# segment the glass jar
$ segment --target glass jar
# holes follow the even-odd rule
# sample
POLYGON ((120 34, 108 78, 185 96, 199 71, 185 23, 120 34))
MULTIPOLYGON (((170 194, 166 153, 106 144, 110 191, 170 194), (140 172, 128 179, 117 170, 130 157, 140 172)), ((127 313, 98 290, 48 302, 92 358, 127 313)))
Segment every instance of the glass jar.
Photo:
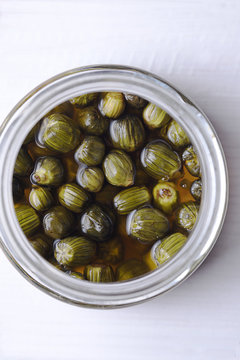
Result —
POLYGON ((79 68, 65 72, 50 79, 33 90, 14 107, 1 126, 0 139, 0 205, 1 221, 0 226, 1 246, 12 263, 28 280, 50 295, 73 304, 91 307, 106 308, 119 307, 139 303, 163 293, 176 286, 189 276, 199 266, 209 253, 216 241, 222 227, 227 207, 228 197, 228 177, 225 157, 219 140, 212 126, 203 112, 180 92, 159 77, 145 71, 133 68, 111 65, 102 65, 79 68), (136 94, 158 105, 171 115, 184 129, 197 150, 201 166, 203 187, 201 206, 199 215, 193 231, 188 238, 187 242, 177 254, 160 268, 141 277, 130 281, 101 284, 82 281, 66 275, 51 265, 32 248, 20 227, 15 214, 12 196, 12 180, 14 165, 19 149, 29 131, 41 118, 45 114, 55 106, 71 98, 88 92, 117 91, 136 94))

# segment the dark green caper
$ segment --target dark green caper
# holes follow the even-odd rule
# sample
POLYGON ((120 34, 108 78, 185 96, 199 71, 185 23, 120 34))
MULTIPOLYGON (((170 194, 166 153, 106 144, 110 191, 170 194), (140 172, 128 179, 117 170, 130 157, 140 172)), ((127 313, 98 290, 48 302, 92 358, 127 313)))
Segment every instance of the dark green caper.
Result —
POLYGON ((151 103, 150 103, 144 108, 143 115, 143 119, 145 123, 150 129, 159 128, 163 126, 168 122, 170 121, 171 117, 163 110, 155 105, 151 103))
POLYGON ((144 99, 136 95, 131 94, 127 93, 124 94, 126 100, 129 104, 135 108, 139 109, 144 107, 147 103, 148 102, 144 99))
POLYGON ((76 180, 78 183, 80 185, 86 190, 90 192, 99 192, 101 189, 103 185, 104 181, 104 175, 101 169, 97 167, 90 167, 80 166, 76 176, 76 180))
POLYGON ((83 163, 89 166, 93 166, 98 165, 102 162, 105 152, 105 145, 103 141, 100 137, 94 136, 86 136, 82 143, 76 151, 75 154, 75 158, 77 162, 83 163))
POLYGON ((196 221, 198 214, 199 210, 199 206, 196 202, 190 201, 180 205, 176 212, 176 221, 177 225, 186 230, 192 230, 196 221))
POLYGON ((87 265, 85 268, 84 274, 87 280, 93 282, 113 282, 114 280, 114 274, 113 270, 110 265, 96 264, 92 265, 87 265))
POLYGON ((187 147, 183 153, 182 156, 182 158, 184 162, 184 164, 191 175, 198 177, 201 176, 200 169, 200 164, 196 153, 192 145, 188 147, 187 147))
POLYGON ((130 157, 126 153, 121 150, 111 150, 105 158, 103 164, 103 170, 106 178, 109 183, 116 186, 120 186, 127 187, 134 184, 135 170, 133 163, 130 157))
POLYGON ((83 280, 85 279, 84 275, 82 273, 73 271, 68 271, 65 273, 74 278, 75 278, 83 280))
POLYGON ((158 182, 153 189, 153 191, 154 205, 165 213, 170 215, 177 206, 178 204, 179 196, 174 183, 166 182, 158 182))
POLYGON ((54 150, 61 153, 66 153, 72 150, 79 144, 80 140, 80 132, 74 125, 71 118, 65 115, 61 114, 53 114, 45 117, 40 128, 37 139, 39 143, 45 146, 50 150, 54 150))
POLYGON ((87 204, 90 200, 90 197, 86 191, 78 185, 76 184, 65 184, 60 187, 58 194, 58 198, 60 203, 65 207, 73 212, 78 213, 82 212, 82 211, 87 204))
POLYGON ((173 145, 176 149, 178 149, 185 146, 190 144, 190 141, 187 135, 181 126, 174 120, 172 120, 167 126, 166 134, 167 138, 173 145))
POLYGON ((37 159, 33 173, 31 175, 31 180, 34 184, 38 185, 47 186, 58 186, 62 183, 63 179, 64 171, 62 164, 60 160, 54 157, 48 156, 44 157, 42 157, 38 159, 37 159))
POLYGON ((35 140, 35 136, 39 128, 39 124, 37 123, 30 131, 26 137, 23 143, 25 145, 35 140))
POLYGON ((108 212, 100 206, 96 204, 93 204, 84 212, 81 218, 81 229, 84 235, 97 241, 104 241, 110 238, 113 232, 113 220, 108 212))
POLYGON ((107 93, 103 93, 99 102, 98 107, 101 114, 109 118, 115 119, 119 117, 123 112, 125 108, 125 101, 124 96, 122 93, 116 92, 105 92, 107 93))
POLYGON ((199 180, 195 180, 192 184, 190 190, 191 193, 194 198, 199 201, 201 200, 202 190, 202 183, 201 179, 197 179, 199 180))
POLYGON ((18 178, 14 177, 13 178, 12 184, 12 188, 13 198, 15 202, 16 202, 20 200, 24 194, 24 190, 22 184, 18 178))
POLYGON ((110 125, 109 132, 110 139, 114 147, 116 148, 125 150, 127 152, 132 152, 138 149, 143 144, 145 137, 145 131, 143 125, 141 121, 137 116, 131 115, 126 115, 116 120, 113 120, 110 125))
POLYGON ((49 254, 50 248, 50 247, 49 243, 45 240, 44 236, 41 236, 41 234, 39 235, 37 235, 30 240, 30 243, 35 250, 41 255, 44 257, 45 257, 49 254))
POLYGON ((145 186, 141 187, 134 186, 130 188, 123 190, 116 195, 113 200, 114 206, 119 214, 124 215, 128 214, 133 210, 151 201, 151 195, 149 191, 145 186))
POLYGON ((88 239, 82 236, 71 236, 73 237, 68 237, 56 242, 54 252, 54 256, 60 265, 71 266, 83 265, 88 264, 94 258, 96 251, 96 246, 95 242, 88 239))
POLYGON ((47 210, 53 205, 54 201, 51 191, 46 188, 40 187, 33 187, 29 195, 29 202, 34 209, 38 211, 43 211, 47 210))
POLYGON ((90 107, 76 109, 76 121, 81 129, 87 134, 90 135, 95 135, 99 136, 106 132, 107 128, 108 128, 109 122, 106 118, 102 117, 97 108, 93 106, 88 106, 90 107))
POLYGON ((169 146, 160 140, 156 140, 148 143, 141 153, 141 162, 144 169, 150 176, 158 180, 162 180, 166 181, 174 178, 179 172, 181 168, 181 160, 178 154, 172 150, 169 146))
POLYGON ((153 270, 168 260, 180 250, 185 243, 187 239, 188 238, 184 235, 180 233, 174 233, 169 236, 168 236, 163 239, 156 242, 152 247, 150 251, 146 254, 144 258, 149 267, 153 270))
POLYGON ((34 209, 31 206, 27 205, 18 205, 15 209, 16 215, 21 228, 26 236, 33 234, 40 224, 40 220, 38 215, 34 209))
POLYGON ((50 111, 48 112, 46 116, 48 116, 54 114, 63 114, 71 117, 73 110, 72 104, 68 101, 65 102, 60 104, 55 107, 50 111))
POLYGON ((74 224, 74 215, 68 210, 65 207, 61 206, 56 206, 52 208, 45 214, 45 215, 43 219, 43 226, 45 233, 45 234, 54 239, 57 239, 62 238, 67 235, 71 232, 74 224))
POLYGON ((24 148, 21 148, 19 152, 15 163, 14 170, 14 175, 22 176, 26 176, 29 175, 33 167, 33 163, 32 160, 24 148))
POLYGON ((135 259, 131 259, 126 261, 125 262, 117 267, 116 272, 116 280, 119 281, 129 280, 133 278, 138 277, 148 272, 149 270, 148 266, 143 262, 139 260, 135 259))
POLYGON ((108 241, 106 241, 99 243, 99 255, 100 259, 101 259, 107 263, 116 264, 123 260, 124 252, 124 248, 123 243, 118 237, 114 237, 108 241))
POLYGON ((127 222, 127 231, 131 237, 135 238, 139 241, 146 244, 154 242, 162 238, 166 234, 169 229, 169 223, 167 218, 160 210, 153 208, 149 207, 145 207, 134 211, 129 215, 127 222))
POLYGON ((86 106, 90 104, 95 100, 97 99, 98 95, 97 93, 89 93, 87 94, 86 94, 70 99, 70 103, 74 105, 76 105, 82 107, 86 106))

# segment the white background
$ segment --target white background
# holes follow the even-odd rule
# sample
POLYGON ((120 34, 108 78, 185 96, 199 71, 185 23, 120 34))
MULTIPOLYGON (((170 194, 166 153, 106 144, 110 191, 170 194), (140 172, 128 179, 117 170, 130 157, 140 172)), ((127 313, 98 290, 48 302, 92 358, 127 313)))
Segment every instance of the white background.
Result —
POLYGON ((105 311, 77 308, 58 301, 41 292, 30 284, 17 272, 0 250, 0 360, 69 360, 164 359, 225 360, 240 359, 240 216, 240 71, 240 0, 206 0, 120 1, 108 0, 22 1, 0 0, 0 120, 1 122, 18 100, 39 83, 64 70, 84 65, 100 63, 112 63, 136 66, 154 72, 174 84, 193 99, 209 116, 222 142, 227 158, 230 176, 230 205, 223 230, 215 247, 203 265, 183 284, 171 292, 147 303, 126 309, 105 311))

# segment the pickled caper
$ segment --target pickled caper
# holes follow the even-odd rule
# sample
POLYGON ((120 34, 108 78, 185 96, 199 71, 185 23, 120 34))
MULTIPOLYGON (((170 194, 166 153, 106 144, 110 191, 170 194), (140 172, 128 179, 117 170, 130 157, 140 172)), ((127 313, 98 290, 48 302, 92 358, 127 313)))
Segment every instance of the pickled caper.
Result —
POLYGON ((167 138, 173 145, 176 149, 178 149, 190 144, 190 141, 187 135, 184 131, 182 127, 174 120, 172 120, 167 126, 166 134, 167 138))
POLYGON ((49 186, 58 186, 62 183, 63 179, 64 171, 62 164, 60 160, 54 157, 48 156, 37 159, 33 173, 31 175, 31 180, 34 184, 38 185, 49 186))
POLYGON ((105 158, 103 163, 103 167, 104 173, 108 182, 113 185, 127 187, 134 184, 135 170, 133 163, 130 157, 126 153, 121 150, 111 150, 105 158))
POLYGON ((151 195, 149 191, 145 186, 141 187, 134 186, 130 188, 123 190, 116 195, 113 200, 114 205, 118 213, 122 215, 128 214, 133 210, 151 201, 151 195))
POLYGON ((63 114, 69 116, 71 116, 73 111, 73 107, 71 103, 68 101, 65 102, 60 104, 55 107, 50 111, 48 112, 46 116, 48 116, 54 114, 63 114))
POLYGON ((43 211, 47 210, 53 205, 54 201, 51 191, 46 188, 40 187, 33 187, 29 195, 29 202, 34 209, 38 211, 43 211))
POLYGON ((106 132, 107 128, 108 128, 109 122, 106 118, 102 117, 97 108, 93 106, 88 106, 90 107, 76 109, 76 121, 81 129, 87 134, 90 135, 95 135, 99 136, 106 132))
POLYGON ((13 198, 15 202, 19 201, 23 196, 24 192, 23 186, 21 182, 18 178, 14 177, 13 176, 12 187, 13 198))
POLYGON ((25 145, 35 140, 35 136, 39 128, 39 124, 36 124, 30 131, 26 137, 23 143, 25 145))
POLYGON ((158 183, 153 189, 153 191, 154 205, 165 213, 170 215, 177 206, 178 204, 179 196, 174 183, 166 182, 158 182, 158 183))
POLYGON ((73 212, 78 213, 80 213, 89 202, 90 201, 90 197, 88 193, 82 188, 79 185, 75 184, 65 184, 60 187, 58 194, 58 198, 60 203, 65 207, 73 212))
POLYGON ((22 176, 26 176, 29 175, 33 167, 33 163, 32 160, 24 148, 21 148, 19 152, 15 163, 14 170, 14 175, 22 176))
POLYGON ((83 280, 85 279, 84 275, 82 273, 73 271, 68 271, 65 273, 74 278, 75 278, 83 280))
POLYGON ((103 116, 114 119, 118 118, 123 112, 125 108, 125 101, 124 96, 122 93, 116 92, 107 92, 102 94, 101 98, 98 105, 99 110, 103 116))
POLYGON ((145 260, 148 265, 151 269, 155 269, 156 268, 168 260, 180 250, 185 243, 187 239, 188 238, 184 235, 180 233, 173 233, 172 235, 168 236, 163 239, 158 241, 154 244, 149 252, 145 256, 145 260))
POLYGON ((139 109, 144 107, 147 103, 148 102, 144 99, 136 95, 131 94, 127 93, 124 94, 126 100, 129 104, 135 108, 139 109))
POLYGON ((190 201, 189 202, 183 203, 180 205, 176 212, 176 221, 177 225, 186 230, 192 230, 196 221, 198 214, 199 210, 199 206, 196 202, 190 201))
POLYGON ((93 166, 98 165, 102 162, 105 152, 105 145, 103 141, 100 137, 94 136, 86 136, 82 143, 76 151, 75 153, 75 157, 76 161, 83 163, 89 166, 93 166))
POLYGON ((177 176, 181 168, 181 160, 178 154, 172 150, 169 146, 160 140, 150 142, 142 151, 141 154, 141 162, 143 167, 147 174, 154 178, 158 180, 168 180, 172 179, 177 176))
POLYGON ((201 200, 202 192, 202 183, 201 179, 197 179, 199 180, 195 180, 192 184, 190 190, 191 193, 194 198, 199 201, 201 200))
POLYGON ((19 223, 19 224, 23 231, 26 236, 33 234, 40 224, 40 220, 38 215, 34 209, 31 206, 27 205, 20 205, 15 208, 16 215, 19 223))
POLYGON ((133 278, 138 277, 148 272, 149 270, 148 266, 143 262, 139 260, 135 259, 131 259, 126 261, 125 262, 117 267, 116 272, 116 280, 119 281, 129 280, 133 278))
POLYGON ((89 93, 87 94, 86 94, 70 99, 70 103, 74 105, 76 105, 82 107, 86 106, 90 104, 95 100, 97 99, 98 95, 97 93, 89 93))
POLYGON ((95 242, 86 238, 82 236, 71 236, 73 237, 68 237, 56 242, 54 252, 54 256, 60 265, 70 266, 85 265, 92 261, 95 255, 96 251, 96 246, 95 242))
POLYGON ((145 137, 145 133, 144 128, 141 121, 137 116, 131 115, 126 115, 111 122, 109 130, 109 134, 111 142, 115 148, 121 149, 127 152, 132 152, 140 148, 144 141, 145 137))
POLYGON ((113 232, 114 227, 113 220, 108 212, 101 206, 97 204, 93 204, 84 212, 81 218, 80 225, 81 223, 81 229, 84 235, 97 241, 104 241, 110 238, 113 232))
POLYGON ((104 181, 104 175, 101 169, 97 167, 90 167, 80 166, 76 176, 76 180, 80 186, 81 186, 86 190, 92 192, 99 192, 101 189, 103 185, 104 181))
POLYGON ((187 169, 190 173, 192 175, 196 177, 197 177, 201 176, 200 169, 200 164, 196 153, 192 145, 188 147, 187 147, 183 153, 182 156, 182 158, 187 169))
POLYGON ((87 265, 85 268, 84 274, 87 280, 93 282, 113 282, 114 280, 114 274, 113 270, 110 265, 96 264, 92 265, 87 265))
POLYGON ((46 234, 50 237, 54 239, 58 239, 63 237, 69 234, 72 230, 74 223, 74 215, 68 210, 65 207, 61 206, 56 206, 52 208, 45 214, 45 215, 43 219, 43 227, 46 234))
POLYGON ((33 248, 41 255, 44 257, 46 257, 48 254, 50 250, 50 247, 48 242, 44 240, 45 239, 37 235, 37 237, 31 240, 30 243, 33 248))
POLYGON ((99 243, 99 255, 100 259, 101 259, 107 263, 116 264, 123 260, 124 253, 124 249, 123 242, 118 237, 114 237, 108 241, 106 241, 99 243))
POLYGON ((129 217, 127 221, 127 230, 130 236, 134 238, 143 243, 151 243, 160 239, 166 234, 169 229, 169 223, 167 218, 160 210, 153 208, 149 207, 145 207, 134 211, 128 215, 129 217))
POLYGON ((80 140, 80 132, 74 125, 71 118, 65 115, 61 114, 53 114, 45 117, 40 128, 38 135, 38 142, 51 150, 54 150, 61 153, 66 153, 74 149, 79 144, 80 140))
POLYGON ((144 108, 143 115, 143 119, 145 123, 150 129, 159 128, 163 126, 168 122, 170 121, 171 117, 163 110, 155 105, 151 103, 150 103, 144 108))

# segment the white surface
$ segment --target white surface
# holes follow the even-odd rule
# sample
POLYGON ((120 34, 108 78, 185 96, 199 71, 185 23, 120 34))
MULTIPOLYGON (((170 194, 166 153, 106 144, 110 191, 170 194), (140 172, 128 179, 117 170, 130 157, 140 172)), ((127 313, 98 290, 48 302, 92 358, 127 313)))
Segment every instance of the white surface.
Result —
POLYGON ((152 71, 170 81, 192 97, 209 116, 221 140, 227 157, 231 181, 229 210, 223 230, 215 247, 200 269, 183 284, 170 293, 144 304, 130 308, 108 311, 88 310, 71 306, 53 299, 32 286, 16 271, 0 250, 0 360, 71 360, 164 359, 225 360, 240 359, 240 284, 239 280, 240 264, 239 218, 240 196, 239 176, 240 148, 240 2, 232 0, 212 0, 116 1, 112 0, 90 1, 22 1, 0 0, 0 122, 4 118, 18 100, 39 83, 57 73, 77 66, 99 63, 115 63, 135 66, 152 71))

